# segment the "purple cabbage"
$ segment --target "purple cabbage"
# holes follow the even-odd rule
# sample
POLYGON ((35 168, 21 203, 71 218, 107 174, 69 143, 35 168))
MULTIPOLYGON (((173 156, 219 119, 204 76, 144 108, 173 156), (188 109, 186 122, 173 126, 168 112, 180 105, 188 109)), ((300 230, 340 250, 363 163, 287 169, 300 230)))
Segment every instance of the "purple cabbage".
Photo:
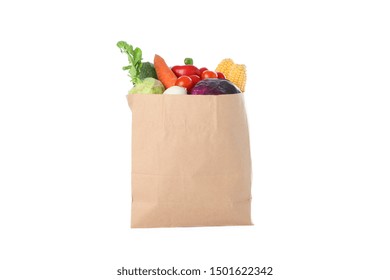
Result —
POLYGON ((213 95, 226 94, 230 94, 241 93, 240 89, 231 82, 225 79, 221 79, 209 78, 210 79, 205 79, 200 81, 191 89, 189 94, 196 95, 213 95))

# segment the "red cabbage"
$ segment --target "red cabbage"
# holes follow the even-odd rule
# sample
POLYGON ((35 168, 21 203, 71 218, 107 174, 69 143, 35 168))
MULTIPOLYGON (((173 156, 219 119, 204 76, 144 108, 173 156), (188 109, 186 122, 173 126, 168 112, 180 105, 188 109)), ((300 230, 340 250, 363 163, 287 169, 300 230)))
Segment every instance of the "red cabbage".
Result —
POLYGON ((231 82, 225 79, 221 79, 209 78, 210 79, 205 79, 200 81, 191 89, 189 94, 196 95, 213 95, 226 94, 230 94, 241 93, 240 89, 231 82))

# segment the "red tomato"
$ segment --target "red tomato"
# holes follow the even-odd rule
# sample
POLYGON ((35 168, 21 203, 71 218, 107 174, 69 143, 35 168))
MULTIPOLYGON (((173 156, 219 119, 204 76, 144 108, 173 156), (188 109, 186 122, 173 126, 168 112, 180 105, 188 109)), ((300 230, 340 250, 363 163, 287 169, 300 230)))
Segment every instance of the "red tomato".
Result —
POLYGON ((179 77, 176 82, 175 84, 176 86, 180 86, 186 88, 188 91, 191 87, 192 89, 193 83, 192 79, 188 76, 182 75, 184 76, 179 77))
POLYGON ((214 71, 206 70, 201 74, 202 81, 203 79, 214 78, 218 78, 218 74, 214 71))
POLYGON ((202 79, 197 75, 190 75, 189 77, 192 79, 193 85, 194 86, 202 79))
POLYGON ((201 77, 201 75, 204 71, 209 70, 205 67, 203 67, 199 69, 200 73, 199 77, 200 75, 201 77))
POLYGON ((219 79, 226 79, 225 75, 223 73, 219 72, 217 72, 218 78, 219 79))

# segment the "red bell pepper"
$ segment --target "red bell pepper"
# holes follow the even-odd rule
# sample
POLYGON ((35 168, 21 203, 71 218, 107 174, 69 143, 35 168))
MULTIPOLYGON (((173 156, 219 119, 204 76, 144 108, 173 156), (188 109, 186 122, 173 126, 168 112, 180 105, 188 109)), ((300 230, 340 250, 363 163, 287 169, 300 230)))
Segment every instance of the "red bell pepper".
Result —
POLYGON ((175 66, 170 69, 174 72, 177 77, 180 77, 184 75, 188 76, 192 75, 196 75, 200 76, 200 72, 198 68, 192 65, 185 65, 181 66, 175 66))

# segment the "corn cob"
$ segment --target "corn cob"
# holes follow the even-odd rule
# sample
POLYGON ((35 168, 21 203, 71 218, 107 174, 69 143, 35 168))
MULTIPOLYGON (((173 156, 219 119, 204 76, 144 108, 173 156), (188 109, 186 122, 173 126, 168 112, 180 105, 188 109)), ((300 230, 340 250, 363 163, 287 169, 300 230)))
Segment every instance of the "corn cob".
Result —
POLYGON ((233 83, 243 92, 245 91, 246 77, 246 66, 242 64, 235 64, 232 59, 228 58, 221 60, 216 69, 217 72, 220 72, 224 74, 227 80, 231 81, 233 83))
POLYGON ((246 66, 243 64, 234 64, 231 68, 226 78, 236 85, 241 91, 241 92, 245 92, 246 78, 246 66))
POLYGON ((217 72, 221 72, 222 73, 226 76, 230 71, 231 66, 234 64, 233 60, 229 58, 225 58, 227 59, 223 59, 218 65, 216 69, 217 72))

